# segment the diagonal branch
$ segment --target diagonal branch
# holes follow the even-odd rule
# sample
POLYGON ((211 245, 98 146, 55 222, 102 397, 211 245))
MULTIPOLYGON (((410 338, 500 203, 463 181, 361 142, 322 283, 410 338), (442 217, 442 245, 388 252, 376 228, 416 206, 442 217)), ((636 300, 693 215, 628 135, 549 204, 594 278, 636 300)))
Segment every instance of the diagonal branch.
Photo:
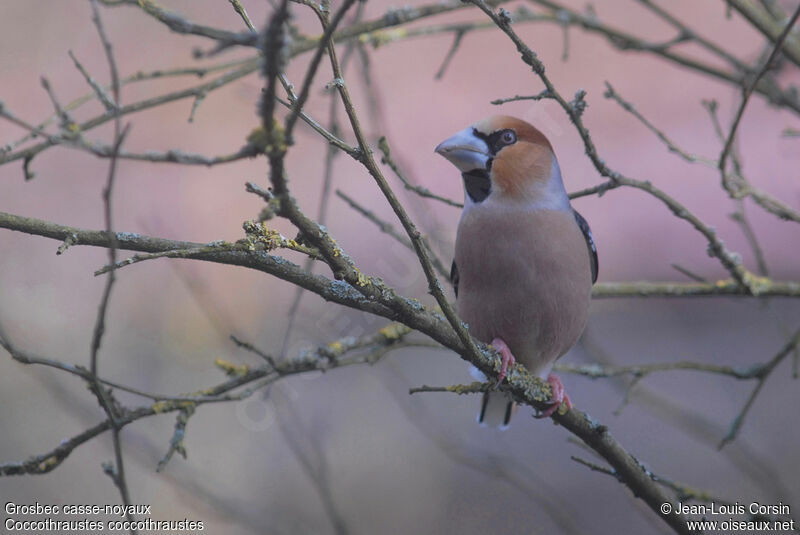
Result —
POLYGON ((756 376, 758 381, 747 401, 740 412, 734 419, 727 434, 721 441, 717 447, 720 449, 735 439, 743 423, 745 418, 766 381, 774 370, 784 359, 795 351, 800 343, 800 329, 798 329, 777 354, 768 362, 758 368, 756 376))
MULTIPOLYGON (((125 516, 130 523, 135 519, 129 509, 131 503, 130 492, 126 481, 120 431, 119 416, 124 411, 114 398, 111 390, 104 387, 98 379, 99 352, 105 329, 107 311, 115 279, 115 273, 113 267, 107 278, 98 310, 91 343, 90 370, 92 378, 90 388, 95 395, 106 414, 111 425, 115 463, 104 463, 104 469, 119 490, 123 503, 128 510, 125 516)), ((122 129, 119 107, 120 99, 120 84, 117 66, 111 43, 105 31, 96 1, 90 1, 92 12, 92 20, 96 27, 109 65, 111 79, 113 106, 106 111, 114 114, 114 141, 106 184, 102 193, 104 209, 105 232, 111 242, 108 250, 109 262, 112 266, 116 263, 118 245, 113 228, 113 219, 112 200, 118 160, 117 156, 129 130, 129 125, 122 129)), ((135 534, 137 530, 132 527, 131 532, 135 534)))
MULTIPOLYGON (((587 31, 604 35, 614 47, 624 51, 630 50, 654 54, 683 67, 690 69, 739 87, 743 86, 745 81, 740 73, 721 69, 709 63, 702 62, 687 55, 676 52, 667 47, 655 45, 644 41, 629 33, 599 21, 596 16, 582 14, 557 1, 551 0, 530 0, 531 2, 544 6, 559 15, 564 20, 564 24, 578 25, 587 31)), ((800 99, 793 90, 782 90, 772 78, 764 78, 757 85, 756 92, 764 96, 773 104, 788 107, 796 113, 800 113, 800 99)))
POLYGON ((750 97, 760 81, 767 71, 772 65, 783 46, 790 31, 800 15, 800 5, 799 5, 781 33, 776 40, 774 48, 769 56, 750 83, 744 88, 742 100, 736 114, 722 152, 719 159, 719 169, 724 176, 727 161, 738 127, 750 97))
MULTIPOLYGON (((774 18, 770 13, 764 10, 755 2, 744 0, 725 0, 728 6, 732 7, 745 18, 766 37, 771 41, 776 44, 782 39, 781 34, 783 29, 781 25, 782 20, 774 18)), ((786 40, 786 45, 784 49, 785 56, 796 65, 800 68, 800 37, 794 36, 786 40)))

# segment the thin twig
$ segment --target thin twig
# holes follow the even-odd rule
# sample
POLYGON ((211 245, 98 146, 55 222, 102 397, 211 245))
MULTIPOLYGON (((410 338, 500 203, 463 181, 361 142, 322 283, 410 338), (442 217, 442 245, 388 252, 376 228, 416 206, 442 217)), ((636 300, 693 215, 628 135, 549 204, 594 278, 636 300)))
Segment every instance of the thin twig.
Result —
MULTIPOLYGON (((56 144, 60 142, 61 137, 52 135, 43 130, 44 126, 35 126, 17 117, 0 101, 0 116, 22 128, 30 132, 30 137, 42 136, 56 144)), ((0 148, 0 158, 4 155, 12 151, 15 145, 14 143, 10 143, 0 148)))
POLYGON ((656 372, 690 370, 727 376, 742 380, 759 378, 767 364, 758 364, 747 367, 737 367, 689 361, 677 361, 673 362, 623 366, 602 366, 598 364, 578 365, 556 364, 553 369, 562 373, 568 373, 580 375, 594 379, 629 375, 640 378, 656 372))
POLYGON ((696 282, 705 283, 709 281, 704 277, 696 273, 685 267, 675 263, 673 263, 669 266, 677 271, 685 275, 696 282))
MULTIPOLYGON (((126 507, 126 517, 129 522, 133 522, 134 518, 130 510, 131 500, 125 474, 121 440, 120 436, 121 426, 119 422, 120 410, 110 391, 105 389, 98 380, 99 350, 105 330, 105 324, 108 306, 116 277, 113 268, 108 275, 98 310, 91 344, 90 371, 93 378, 92 389, 105 412, 111 425, 115 462, 104 464, 104 469, 118 488, 123 502, 126 507)), ((108 249, 109 263, 113 266, 116 262, 118 243, 113 228, 113 217, 112 200, 118 161, 116 156, 130 129, 130 123, 123 131, 120 113, 120 85, 118 71, 111 43, 105 31, 96 1, 90 1, 92 12, 92 20, 96 27, 109 65, 111 79, 113 106, 110 110, 114 116, 114 134, 113 150, 110 162, 107 180, 103 193, 105 230, 110 242, 108 249)), ((130 532, 134 534, 138 531, 131 526, 130 532)))
POLYGON ((217 246, 212 245, 202 247, 182 249, 171 250, 152 253, 147 253, 137 254, 124 260, 116 262, 112 264, 108 264, 95 271, 93 275, 97 276, 112 272, 127 266, 138 263, 143 261, 152 260, 160 258, 189 258, 201 253, 214 251, 220 249, 217 246))
POLYGON ((758 274, 763 277, 769 277, 769 270, 766 261, 764 252, 759 242, 754 229, 746 213, 746 205, 742 199, 735 200, 737 206, 736 211, 730 214, 730 218, 739 225, 752 251, 756 262, 758 274))
POLYGON ((184 444, 185 433, 189 418, 194 414, 196 405, 188 402, 185 407, 181 408, 176 418, 173 435, 170 440, 169 446, 168 450, 162 459, 157 464, 156 472, 161 472, 166 466, 176 452, 180 454, 186 460, 187 454, 184 444))
MULTIPOLYGON (((693 409, 689 408, 670 397, 655 392, 644 385, 639 385, 635 394, 637 407, 645 410, 665 424, 684 434, 689 438, 712 448, 718 444, 719 438, 728 431, 716 421, 693 409)), ((742 473, 766 492, 775 495, 785 495, 789 492, 781 482, 779 473, 774 469, 771 461, 748 445, 746 438, 740 438, 733 447, 725 449, 720 453, 742 473)), ((594 361, 605 366, 613 365, 613 358, 594 342, 590 333, 585 333, 581 340, 582 347, 594 361)), ((629 390, 628 382, 621 378, 609 378, 609 384, 618 390, 625 391, 629 390)))
POLYGON ((230 335, 230 339, 239 347, 257 355, 268 363, 272 368, 277 369, 275 359, 274 361, 273 357, 265 353, 248 342, 240 340, 240 339, 233 335, 230 335))
POLYGON ((439 69, 434 77, 438 81, 443 77, 446 70, 459 48, 462 40, 466 32, 462 30, 455 32, 453 42, 439 69))
POLYGON ((73 133, 75 129, 73 125, 75 124, 66 110, 61 105, 49 81, 46 77, 42 76, 40 79, 41 85, 47 93, 50 100, 60 121, 62 130, 73 133))
POLYGON ((580 457, 574 455, 569 457, 574 461, 589 468, 590 470, 612 476, 619 481, 621 481, 620 477, 614 470, 610 468, 604 467, 600 465, 584 459, 580 457))
MULTIPOLYGON (((358 149, 349 145, 332 132, 326 129, 304 111, 300 110, 298 113, 299 117, 314 130, 321 135, 332 145, 343 151, 352 157, 357 159, 359 154, 358 149)), ((276 96, 276 100, 287 108, 292 109, 293 105, 276 96)))
MULTIPOLYGON (((339 144, 329 141, 326 152, 322 190, 317 212, 317 222, 323 226, 327 224, 327 214, 333 178, 334 164, 336 158, 339 154, 339 149, 349 154, 357 151, 343 143, 339 144), (341 149, 343 144, 347 149, 341 149)), ((298 287, 295 292, 294 298, 288 312, 288 319, 282 342, 280 357, 285 358, 291 340, 304 291, 302 287, 298 287)), ((331 94, 329 105, 328 130, 320 127, 319 131, 330 132, 330 136, 337 139, 340 128, 338 117, 338 107, 335 95, 331 94)), ((348 45, 343 60, 343 69, 355 49, 356 41, 351 41, 348 45)), ((284 83, 285 88, 290 96, 290 103, 296 102, 298 96, 290 89, 292 84, 284 83)), ((354 18, 357 23, 363 14, 363 3, 359 3, 354 18)), ((311 259, 305 261, 304 269, 308 270, 312 268, 311 259)), ((282 75, 278 78, 283 81, 286 77, 282 75)), ((309 125, 308 120, 303 118, 309 125)))
POLYGON ((99 100, 107 110, 113 110, 115 106, 110 96, 106 92, 104 88, 93 78, 75 56, 70 49, 68 53, 77 68, 84 77, 95 93, 99 100))
MULTIPOLYGON (((645 281, 613 283, 598 283, 593 286, 592 298, 650 297, 699 297, 722 296, 750 296, 754 295, 751 291, 743 287, 736 281, 732 279, 725 279, 708 282, 655 282, 645 281)), ((764 297, 779 296, 800 297, 800 282, 788 281, 774 281, 765 277, 754 277, 751 281, 757 296, 764 297)))
MULTIPOLYGON (((556 14, 567 24, 580 26, 587 31, 597 33, 606 37, 611 45, 622 51, 632 51, 653 54, 686 68, 739 87, 743 86, 743 77, 739 71, 733 72, 719 68, 712 64, 697 60, 688 55, 671 50, 669 45, 677 43, 680 39, 675 40, 671 43, 651 43, 627 32, 603 23, 595 15, 584 15, 564 4, 553 0, 529 0, 530 2, 544 6, 556 14)), ((766 77, 756 86, 756 92, 764 96, 775 105, 788 107, 796 113, 800 113, 800 99, 792 90, 782 90, 771 77, 766 77)))
POLYGON ((727 434, 721 441, 717 447, 720 449, 735 439, 741 428, 745 418, 766 381, 774 370, 786 357, 794 352, 800 344, 800 329, 798 329, 777 354, 767 363, 759 368, 759 372, 756 377, 758 381, 747 401, 737 416, 735 417, 727 434))
POLYGON ((164 9, 153 0, 122 0, 118 4, 125 4, 141 8, 144 12, 165 25, 173 32, 200 36, 215 40, 220 44, 246 46, 256 46, 256 40, 252 31, 242 32, 233 32, 195 23, 175 12, 164 9))
MULTIPOLYGON (((352 198, 340 190, 336 190, 336 195, 345 201, 348 205, 377 226, 381 232, 385 233, 410 250, 414 251, 413 245, 407 237, 396 230, 392 224, 382 219, 370 210, 364 207, 352 198)), ((435 255, 432 254, 431 259, 434 267, 441 277, 445 278, 445 280, 449 280, 449 272, 435 255)), ((426 243, 426 246, 430 252, 430 245, 426 243)))
MULTIPOLYGON (((163 78, 185 76, 195 76, 201 78, 210 73, 242 66, 248 64, 258 65, 259 58, 248 57, 243 59, 216 64, 205 67, 194 67, 157 70, 146 72, 140 71, 121 79, 119 85, 123 86, 133 83, 155 80, 163 78)), ((52 121, 59 117, 55 114, 43 120, 37 127, 27 127, 32 133, 20 138, 9 144, 7 152, 36 136, 37 132, 52 123, 52 121)), ((96 92, 91 92, 78 97, 64 106, 65 111, 72 111, 97 98, 96 92)), ((110 85, 101 86, 104 92, 110 89, 110 85)))
POLYGON ((336 535, 347 535, 350 531, 346 520, 336 503, 336 494, 332 487, 329 464, 318 438, 310 429, 304 427, 294 403, 286 401, 277 406, 276 415, 278 424, 283 436, 296 459, 316 489, 324 510, 336 535))
MULTIPOLYGON (((624 109, 633 115, 645 126, 652 132, 667 146, 670 151, 675 153, 688 162, 693 163, 702 163, 711 167, 716 167, 717 163, 715 160, 689 153, 679 147, 664 133, 656 127, 641 114, 632 104, 621 97, 615 90, 607 80, 605 83, 607 89, 603 96, 614 100, 624 109)), ((644 0, 639 1, 646 2, 644 0)))
POLYGON ((442 392, 453 393, 461 395, 475 393, 481 393, 493 390, 496 386, 494 382, 474 382, 469 384, 461 384, 441 387, 439 386, 433 386, 423 385, 419 387, 414 387, 409 389, 409 394, 421 393, 442 392))
MULTIPOLYGON (((749 197, 766 211, 775 215, 782 219, 800 222, 800 212, 766 193, 752 186, 743 174, 741 163, 736 150, 732 149, 730 153, 734 173, 721 173, 723 186, 732 198, 739 200, 749 197)), ((723 144, 727 140, 717 113, 718 105, 715 100, 708 101, 704 100, 702 104, 709 114, 715 131, 723 144)))
MULTIPOLYGON (((211 387, 198 389, 195 394, 159 400, 155 403, 128 410, 118 416, 117 424, 122 428, 135 421, 160 414, 185 410, 189 406, 196 406, 211 403, 239 401, 249 396, 254 392, 284 377, 327 370, 332 368, 371 363, 375 361, 377 355, 383 355, 390 350, 419 346, 421 344, 405 341, 405 337, 412 331, 406 327, 398 324, 390 323, 372 334, 359 338, 348 337, 325 344, 296 358, 277 364, 254 368, 244 367, 241 374, 237 374, 211 387)), ((58 446, 44 454, 33 456, 22 462, 0 464, 0 476, 45 474, 57 468, 76 448, 107 431, 114 429, 108 418, 98 424, 62 442, 58 446)), ((11 346, 0 329, 0 346, 6 349, 16 359, 25 364, 49 364, 35 360, 25 361, 28 357, 11 346)), ((58 362, 56 368, 66 369, 69 365, 58 362)), ((91 377, 87 375, 84 379, 91 381, 91 377)))
POLYGON ((463 204, 435 194, 426 188, 411 184, 401 171, 398 166, 394 161, 391 156, 390 148, 385 137, 381 137, 378 141, 378 146, 382 153, 381 163, 388 165, 402 183, 405 189, 413 192, 422 197, 433 199, 453 207, 459 208, 463 208, 463 204))
MULTIPOLYGON (((256 71, 263 61, 260 57, 251 57, 204 67, 195 67, 153 71, 136 73, 121 80, 123 84, 172 76, 194 75, 200 77, 213 72, 230 69, 230 71, 209 82, 126 105, 120 111, 121 115, 133 113, 185 98, 196 98, 199 94, 212 92, 256 71)), ((469 6, 459 0, 451 0, 421 6, 390 10, 382 16, 356 24, 335 32, 331 38, 336 43, 360 37, 385 28, 390 28, 435 15, 465 8, 469 6)), ((30 139, 30 135, 9 145, 11 149, 0 151, 0 164, 23 159, 26 169, 37 154, 57 144, 57 137, 14 152, 10 152, 13 148, 30 139)), ((317 49, 321 38, 298 41, 286 53, 292 57, 317 49)), ((111 120, 113 115, 106 113, 75 126, 76 130, 84 132, 111 120)), ((94 92, 77 99, 68 105, 63 107, 64 111, 69 111, 97 97, 94 92)), ((123 0, 109 5, 135 5, 136 1, 123 0)), ((51 122, 52 118, 48 118, 38 126, 42 128, 51 122)), ((248 43, 255 44, 256 41, 250 33, 247 37, 248 43)))
MULTIPOLYGON (((171 149, 163 152, 153 151, 148 151, 141 153, 134 153, 121 150, 116 154, 116 158, 159 163, 166 163, 186 165, 196 165, 210 167, 255 157, 262 153, 256 146, 249 144, 244 146, 236 152, 218 156, 210 156, 194 153, 188 153, 178 149, 171 149)), ((85 149, 98 157, 110 158, 113 152, 113 147, 79 139, 67 145, 85 149)))
POLYGON ((413 245, 406 235, 402 234, 396 230, 392 224, 378 217, 375 213, 361 205, 351 197, 337 189, 335 194, 346 202, 352 208, 378 227, 380 231, 388 235, 413 252, 413 245))
MULTIPOLYGON (((745 0, 725 0, 727 6, 737 10, 743 16, 757 29, 772 42, 777 44, 781 39, 781 31, 786 28, 781 25, 786 18, 775 19, 771 13, 762 9, 753 2, 745 0)), ((786 41, 788 41, 784 47, 786 56, 796 65, 800 67, 800 38, 793 36, 786 41)))
MULTIPOLYGON (((194 87, 169 93, 132 103, 121 107, 115 112, 107 112, 76 125, 69 129, 78 132, 84 132, 114 119, 118 113, 121 116, 141 111, 163 105, 167 103, 186 98, 195 97, 200 93, 213 91, 225 86, 230 83, 254 72, 258 68, 258 63, 246 63, 245 65, 230 71, 213 80, 194 87)), ((38 144, 4 155, 0 155, 0 164, 21 159, 28 161, 43 151, 53 146, 61 138, 51 138, 38 144)))
POLYGON ((240 0, 229 0, 229 1, 236 12, 242 18, 249 30, 255 33, 256 29, 249 17, 245 9, 240 0))
POLYGON ((644 5, 654 13, 673 26, 687 39, 696 43, 710 52, 725 60, 734 68, 744 73, 749 71, 748 65, 721 47, 701 36, 662 7, 650 0, 638 0, 640 4, 644 5))
POLYGON ((744 89, 741 103, 736 113, 728 135, 719 159, 718 167, 723 175, 725 174, 727 161, 738 127, 750 97, 761 79, 770 67, 781 50, 786 39, 790 31, 800 15, 800 6, 798 6, 794 13, 777 39, 772 52, 764 63, 758 70, 756 75, 744 89))

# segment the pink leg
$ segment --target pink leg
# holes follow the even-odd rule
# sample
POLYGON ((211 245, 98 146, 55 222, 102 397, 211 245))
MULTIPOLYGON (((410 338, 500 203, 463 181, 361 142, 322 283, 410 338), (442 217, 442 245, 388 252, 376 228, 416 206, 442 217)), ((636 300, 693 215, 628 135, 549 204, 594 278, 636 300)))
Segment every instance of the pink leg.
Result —
POLYGON ((571 402, 569 396, 565 393, 563 384, 558 376, 552 373, 548 375, 547 382, 550 384, 552 392, 552 405, 547 409, 536 416, 538 418, 545 418, 549 417, 558 410, 562 403, 565 403, 568 410, 572 408, 571 402))
POLYGON ((513 365, 515 362, 515 358, 511 352, 511 350, 503 340, 499 338, 496 338, 491 341, 491 346, 501 354, 502 359, 501 370, 498 378, 497 385, 501 384, 505 377, 509 365, 513 365))

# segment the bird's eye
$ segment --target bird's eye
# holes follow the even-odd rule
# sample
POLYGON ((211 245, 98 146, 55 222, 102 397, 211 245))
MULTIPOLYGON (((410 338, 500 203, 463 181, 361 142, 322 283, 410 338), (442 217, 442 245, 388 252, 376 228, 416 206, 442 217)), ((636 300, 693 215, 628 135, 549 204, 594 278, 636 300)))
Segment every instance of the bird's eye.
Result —
POLYGON ((506 130, 501 133, 499 141, 500 141, 499 146, 505 146, 514 144, 517 140, 516 133, 512 130, 506 130))

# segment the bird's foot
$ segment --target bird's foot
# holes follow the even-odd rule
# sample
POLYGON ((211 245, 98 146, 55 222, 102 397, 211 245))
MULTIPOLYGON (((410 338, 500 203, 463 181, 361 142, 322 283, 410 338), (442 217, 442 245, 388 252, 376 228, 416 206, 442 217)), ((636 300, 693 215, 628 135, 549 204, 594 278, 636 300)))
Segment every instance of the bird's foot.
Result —
POLYGON ((537 418, 545 418, 549 417, 559 409, 563 402, 568 410, 572 408, 571 402, 569 397, 565 392, 563 384, 558 376, 552 373, 548 375, 547 381, 551 388, 552 393, 551 406, 535 416, 537 418))
POLYGON ((513 366, 516 361, 510 349, 504 341, 500 338, 496 338, 491 341, 491 346, 499 352, 502 358, 501 365, 501 369, 498 378, 497 385, 501 384, 505 377, 509 366, 513 366))

